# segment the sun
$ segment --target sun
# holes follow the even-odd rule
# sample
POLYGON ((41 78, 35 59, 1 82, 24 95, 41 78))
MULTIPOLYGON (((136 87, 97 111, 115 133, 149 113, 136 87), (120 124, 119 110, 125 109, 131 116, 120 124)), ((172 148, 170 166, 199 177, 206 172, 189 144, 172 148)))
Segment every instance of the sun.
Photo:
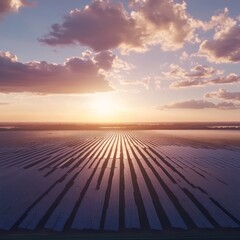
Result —
POLYGON ((102 114, 111 114, 115 109, 115 104, 106 99, 101 99, 101 98, 95 101, 97 102, 94 103, 94 107, 96 112, 97 113, 101 115, 102 114))
POLYGON ((101 121, 107 121, 105 122, 115 121, 116 116, 119 114, 120 109, 120 105, 112 95, 102 94, 96 94, 92 99, 89 104, 89 108, 90 106, 94 119, 95 117, 96 122, 101 121))

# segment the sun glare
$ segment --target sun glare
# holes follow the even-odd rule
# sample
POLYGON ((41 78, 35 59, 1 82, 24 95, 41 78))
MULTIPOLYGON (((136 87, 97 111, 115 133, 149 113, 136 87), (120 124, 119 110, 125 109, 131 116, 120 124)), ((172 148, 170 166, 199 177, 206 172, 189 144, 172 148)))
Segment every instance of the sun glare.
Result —
POLYGON ((103 94, 96 94, 92 99, 92 100, 89 105, 92 110, 94 117, 95 115, 96 121, 114 121, 120 110, 120 106, 118 102, 111 96, 103 94))
POLYGON ((12 0, 10 3, 11 7, 15 9, 13 10, 18 10, 22 5, 23 7, 23 3, 21 1, 17 0, 12 0))
POLYGON ((110 114, 113 110, 114 112, 114 109, 115 107, 113 102, 109 102, 108 100, 104 99, 100 99, 94 103, 94 107, 96 112, 100 114, 110 114))

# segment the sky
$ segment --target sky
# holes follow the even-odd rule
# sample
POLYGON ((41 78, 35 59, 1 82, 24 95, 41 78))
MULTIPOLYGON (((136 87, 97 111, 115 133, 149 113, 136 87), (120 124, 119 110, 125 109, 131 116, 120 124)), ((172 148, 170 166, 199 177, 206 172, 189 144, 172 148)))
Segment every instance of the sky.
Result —
POLYGON ((0 122, 133 122, 187 122, 240 121, 240 0, 234 0, 104 0, 0 0, 0 122))

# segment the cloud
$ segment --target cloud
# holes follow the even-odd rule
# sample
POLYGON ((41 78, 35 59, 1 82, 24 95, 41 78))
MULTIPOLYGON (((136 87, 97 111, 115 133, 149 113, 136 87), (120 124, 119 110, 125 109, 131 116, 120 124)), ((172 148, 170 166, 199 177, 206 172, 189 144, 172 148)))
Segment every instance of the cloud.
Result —
POLYGON ((147 76, 145 77, 144 77, 140 80, 122 80, 120 81, 122 85, 131 85, 142 86, 147 90, 152 89, 150 88, 155 88, 159 89, 161 88, 160 84, 161 86, 161 81, 159 77, 155 76, 147 76))
POLYGON ((9 103, 5 102, 0 102, 0 106, 9 105, 9 103))
POLYGON ((188 80, 184 80, 172 82, 170 85, 171 88, 182 88, 191 87, 202 86, 206 84, 206 81, 205 81, 201 79, 193 79, 195 80, 190 79, 188 80))
POLYGON ((235 74, 232 73, 230 74, 225 77, 218 77, 214 79, 208 81, 207 83, 214 84, 227 84, 240 83, 240 76, 239 76, 235 74))
POLYGON ((229 13, 227 8, 225 8, 224 12, 223 12, 216 16, 212 16, 212 21, 208 25, 216 30, 212 40, 204 40, 201 44, 199 50, 199 55, 207 58, 210 62, 219 63, 225 63, 234 62, 236 63, 240 61, 240 23, 238 19, 235 20, 229 17, 228 14, 229 13))
POLYGON ((227 33, 221 38, 219 39, 213 40, 207 41, 209 40, 202 41, 204 42, 200 45, 200 49, 199 51, 201 55, 207 57, 207 59, 211 62, 220 63, 239 62, 240 60, 240 28, 239 26, 235 26, 227 33))
POLYGON ((166 109, 197 109, 214 108, 215 106, 215 104, 214 103, 202 100, 190 100, 188 101, 176 102, 168 105, 164 105, 163 108, 166 109))
POLYGON ((34 62, 22 63, 18 61, 16 56, 8 52, 0 52, 0 93, 21 92, 30 92, 44 94, 56 94, 79 93, 102 92, 112 90, 109 83, 101 73, 100 74, 102 68, 109 69, 111 64, 111 58, 113 62, 113 56, 111 52, 108 52, 96 55, 92 58, 80 57, 73 57, 68 59, 62 64, 48 63, 44 61, 38 62, 34 62))
POLYGON ((240 92, 228 92, 228 91, 224 89, 220 89, 217 91, 209 92, 204 95, 205 98, 216 98, 225 100, 240 101, 240 92))
POLYGON ((214 76, 215 74, 219 74, 220 72, 219 70, 215 70, 214 68, 209 66, 199 65, 193 67, 188 71, 180 67, 179 65, 171 64, 170 67, 171 70, 169 72, 165 72, 164 75, 169 78, 172 79, 181 79, 198 78, 196 79, 202 78, 206 78, 214 76))
POLYGON ((217 14, 212 16, 209 22, 199 21, 198 20, 199 27, 200 27, 205 31, 207 31, 213 29, 215 30, 215 36, 213 37, 219 37, 223 34, 229 31, 229 29, 236 25, 236 20, 232 19, 234 18, 229 17, 229 12, 228 8, 224 8, 223 11, 218 12, 217 14))
POLYGON ((131 12, 127 12, 121 3, 116 3, 108 1, 95 0, 91 4, 86 6, 82 9, 78 9, 72 10, 69 14, 65 16, 61 24, 57 23, 51 26, 51 31, 39 41, 52 46, 59 45, 81 44, 90 47, 96 51, 103 51, 118 47, 125 51, 135 50, 136 51, 145 51, 149 46, 158 45, 164 50, 176 50, 182 47, 186 41, 194 41, 195 35, 194 33, 195 29, 193 22, 195 21, 186 13, 186 3, 175 3, 171 0, 138 0, 130 1, 131 12))
POLYGON ((214 67, 199 65, 195 66, 188 71, 187 70, 180 67, 179 65, 171 64, 170 67, 170 71, 166 72, 163 73, 166 78, 172 80, 176 80, 170 84, 170 87, 175 88, 194 87, 198 86, 202 86, 210 84, 230 84, 239 83, 240 81, 240 76, 236 75, 237 74, 232 73, 226 76, 221 76, 224 72, 219 70, 212 68, 214 67))
POLYGON ((145 79, 139 80, 134 80, 136 81, 132 80, 122 80, 121 83, 122 85, 126 85, 141 86, 145 88, 145 89, 149 89, 150 79, 146 78, 145 79))
POLYGON ((128 71, 134 69, 135 67, 134 65, 130 63, 123 60, 116 56, 113 63, 113 67, 115 71, 115 72, 119 72, 121 70, 128 71))
POLYGON ((240 104, 236 104, 232 102, 222 102, 214 105, 216 105, 216 108, 224 110, 235 110, 240 109, 240 104))
POLYGON ((160 45, 162 50, 171 51, 176 50, 183 47, 185 42, 192 42, 196 41, 195 28, 194 23, 194 19, 187 14, 186 9, 187 6, 185 2, 179 3, 175 3, 171 0, 131 0, 129 4, 138 10, 132 12, 132 16, 136 19, 137 24, 144 27, 147 34, 145 39, 149 45, 160 45))
POLYGON ((185 101, 177 102, 167 105, 162 106, 158 108, 159 110, 170 109, 210 109, 229 110, 240 109, 240 105, 239 104, 235 104, 231 102, 223 102, 216 104, 208 101, 202 100, 188 100, 190 101, 185 101))
POLYGON ((203 77, 205 78, 213 76, 213 75, 217 73, 216 72, 212 67, 208 66, 206 66, 198 65, 194 67, 190 70, 191 71, 185 74, 186 77, 197 78, 203 78, 203 77))
POLYGON ((205 79, 201 78, 197 79, 191 79, 181 80, 175 81, 170 84, 170 87, 175 88, 194 87, 200 86, 204 86, 210 84, 229 84, 240 83, 240 76, 239 76, 235 74, 230 74, 225 77, 219 77, 212 79, 205 79))
POLYGON ((133 18, 127 14, 123 7, 123 5, 119 3, 111 3, 108 1, 103 1, 97 0, 86 6, 82 9, 77 9, 73 10, 66 16, 65 16, 62 24, 56 24, 52 25, 51 32, 44 38, 39 40, 40 41, 52 46, 59 45, 79 44, 88 46, 97 51, 104 51, 112 48, 121 47, 129 48, 141 47, 141 30, 137 28, 136 24, 133 18))
POLYGON ((177 88, 195 86, 199 86, 207 84, 208 79, 215 76, 216 75, 221 74, 221 71, 217 70, 210 66, 198 65, 197 65, 193 67, 188 71, 179 66, 180 65, 171 64, 170 67, 170 71, 166 72, 164 72, 164 76, 168 79, 172 80, 176 80, 175 81, 171 83, 170 87, 177 88))
POLYGON ((189 60, 190 58, 189 54, 185 51, 183 51, 180 56, 180 60, 185 61, 189 60))
POLYGON ((14 12, 15 10, 15 12, 19 10, 19 8, 20 8, 27 5, 28 3, 24 0, 1 0, 0 3, 0 20, 2 16, 9 12, 14 12))
POLYGON ((99 68, 106 70, 110 70, 112 67, 114 61, 116 57, 117 56, 113 55, 111 51, 103 51, 105 52, 101 52, 95 55, 94 59, 99 68))

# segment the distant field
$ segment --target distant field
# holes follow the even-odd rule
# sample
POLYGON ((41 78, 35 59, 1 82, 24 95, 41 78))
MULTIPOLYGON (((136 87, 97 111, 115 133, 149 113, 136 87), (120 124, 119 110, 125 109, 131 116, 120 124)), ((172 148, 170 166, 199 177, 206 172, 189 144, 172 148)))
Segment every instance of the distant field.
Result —
POLYGON ((130 231, 138 232, 189 231, 240 231, 240 136, 239 131, 221 130, 202 130, 188 131, 184 130, 114 131, 105 131, 0 131, 0 230, 3 234, 10 233, 29 233, 52 232, 74 233, 83 231, 118 232, 122 233, 130 231))
POLYGON ((47 131, 56 130, 115 130, 213 130, 211 129, 218 130, 240 130, 240 122, 169 122, 163 123, 165 122, 159 123, 46 123, 6 123, 0 122, 0 131, 36 131, 49 130, 47 131))

